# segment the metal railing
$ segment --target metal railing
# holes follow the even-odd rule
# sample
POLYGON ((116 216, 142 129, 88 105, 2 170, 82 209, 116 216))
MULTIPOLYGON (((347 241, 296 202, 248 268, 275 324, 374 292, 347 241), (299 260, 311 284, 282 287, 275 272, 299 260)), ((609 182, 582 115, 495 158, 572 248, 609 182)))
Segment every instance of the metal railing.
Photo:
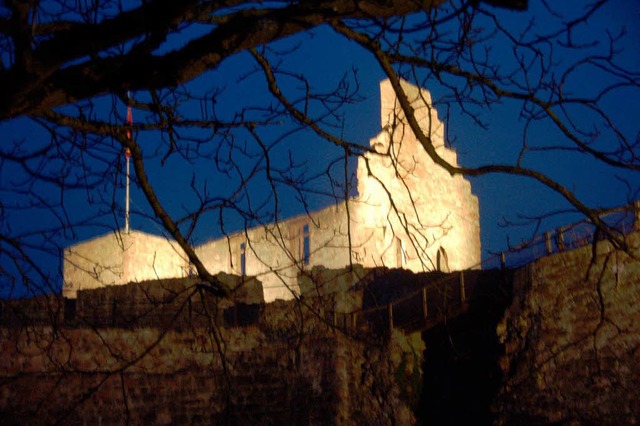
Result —
MULTIPOLYGON (((448 274, 435 279, 416 289, 388 303, 356 310, 348 313, 330 312, 328 319, 335 326, 349 332, 353 332, 365 327, 370 330, 391 330, 395 328, 401 328, 407 330, 423 330, 440 323, 447 318, 453 318, 468 309, 470 300, 478 297, 478 291, 482 292, 488 290, 479 285, 478 277, 487 272, 477 269, 448 274)), ((503 270, 496 270, 496 280, 503 270)))
MULTIPOLYGON (((469 300, 479 294, 483 295, 483 288, 478 292, 478 266, 485 272, 492 269, 501 271, 517 268, 549 255, 589 245, 602 238, 597 228, 590 220, 584 220, 546 233, 518 246, 484 260, 474 268, 446 275, 425 284, 419 288, 383 305, 360 309, 349 313, 331 312, 331 319, 334 325, 346 330, 355 331, 365 322, 370 326, 387 327, 390 331, 397 326, 410 329, 424 329, 434 325, 446 318, 452 318, 466 311, 469 305, 469 300), (475 280, 468 279, 475 274, 475 280)), ((599 216, 611 229, 623 235, 640 231, 640 201, 636 201, 632 204, 604 212, 599 216)))
MULTIPOLYGON (((545 256, 589 245, 602 238, 598 228, 589 220, 583 220, 539 235, 528 241, 501 253, 483 262, 482 266, 487 269, 503 267, 514 269, 525 265, 545 256)), ((636 201, 632 204, 608 210, 600 214, 601 220, 614 231, 623 236, 635 231, 640 231, 640 201, 636 201)))

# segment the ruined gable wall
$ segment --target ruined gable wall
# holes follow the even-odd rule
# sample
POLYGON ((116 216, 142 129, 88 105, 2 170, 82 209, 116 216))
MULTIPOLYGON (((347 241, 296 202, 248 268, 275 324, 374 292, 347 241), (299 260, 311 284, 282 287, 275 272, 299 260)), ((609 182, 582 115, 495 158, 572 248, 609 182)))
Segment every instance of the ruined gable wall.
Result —
MULTIPOLYGON (((383 229, 385 240, 399 238, 404 248, 406 267, 416 271, 437 269, 437 251, 441 246, 446 250, 449 270, 459 270, 478 266, 481 257, 478 198, 471 192, 470 183, 461 176, 452 176, 432 161, 407 124, 390 83, 387 79, 381 83, 381 116, 383 131, 369 143, 379 154, 368 153, 358 164, 358 202, 362 211, 361 216, 369 218, 367 227, 383 229)), ((457 166, 457 157, 454 151, 446 147, 444 141, 444 125, 438 118, 436 109, 432 107, 429 92, 402 81, 402 86, 411 102, 423 131, 429 136, 438 154, 453 165, 457 166)))

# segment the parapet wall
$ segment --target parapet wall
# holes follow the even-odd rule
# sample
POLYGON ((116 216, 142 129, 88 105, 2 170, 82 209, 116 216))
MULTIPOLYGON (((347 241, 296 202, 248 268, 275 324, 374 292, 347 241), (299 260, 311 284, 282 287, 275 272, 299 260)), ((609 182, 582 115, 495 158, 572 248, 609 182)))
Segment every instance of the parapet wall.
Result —
POLYGON ((233 290, 230 298, 219 299, 208 292, 206 284, 200 284, 193 278, 156 280, 119 286, 113 286, 79 292, 75 304, 73 313, 68 312, 69 303, 68 299, 65 308, 66 324, 71 326, 114 327, 124 327, 128 328, 143 327, 179 328, 201 326, 208 326, 211 320, 216 324, 231 326, 237 325, 237 309, 241 311, 241 321, 257 322, 264 299, 261 284, 254 278, 243 278, 219 273, 216 278, 233 290))

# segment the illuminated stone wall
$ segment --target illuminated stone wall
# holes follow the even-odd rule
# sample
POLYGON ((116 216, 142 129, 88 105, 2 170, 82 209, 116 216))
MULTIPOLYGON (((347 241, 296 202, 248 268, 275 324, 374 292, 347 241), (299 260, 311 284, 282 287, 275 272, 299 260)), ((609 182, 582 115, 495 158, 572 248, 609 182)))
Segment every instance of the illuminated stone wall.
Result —
MULTIPOLYGON (((381 82, 381 117, 383 131, 370 141, 370 146, 380 154, 370 153, 359 159, 357 174, 359 195, 351 200, 281 222, 234 235, 227 239, 212 240, 196 248, 206 265, 213 270, 241 274, 240 246, 245 243, 245 274, 257 276, 264 284, 266 302, 277 298, 288 299, 299 292, 296 275, 315 266, 339 269, 352 263, 370 267, 382 266, 407 268, 416 272, 435 270, 457 270, 478 267, 481 259, 478 198, 471 192, 470 182, 460 176, 452 176, 433 162, 408 127, 398 104, 389 80, 381 82), (304 262, 304 225, 309 225, 309 263, 304 262)), ((412 104, 423 132, 429 136, 439 156, 457 167, 456 153, 444 145, 444 124, 439 120, 428 92, 404 82, 403 88, 412 104)))
MULTIPOLYGON (((235 234, 223 239, 212 240, 196 248, 196 252, 210 270, 242 275, 242 244, 244 244, 245 274, 257 277, 263 284, 266 302, 278 299, 289 300, 295 294, 299 294, 298 275, 314 266, 321 265, 331 268, 340 268, 349 264, 349 244, 345 204, 341 203, 306 215, 301 215, 276 224, 250 229, 246 232, 235 234), (307 252, 305 256, 305 239, 307 239, 307 252)), ((352 231, 353 240, 356 232, 352 231)))
MULTIPOLYGON (((431 159, 407 124, 390 82, 386 80, 381 83, 381 112, 382 132, 371 140, 371 146, 379 155, 370 153, 358 161, 358 187, 359 197, 355 201, 358 206, 362 242, 367 241, 360 250, 365 266, 383 265, 394 267, 402 267, 416 272, 428 270, 459 270, 478 267, 481 259, 478 198, 471 192, 470 182, 458 175, 453 177, 431 159)), ((429 92, 402 81, 402 86, 415 112, 415 116, 425 136, 429 138, 438 156, 457 167, 457 156, 453 150, 444 146, 444 126, 432 104, 429 92)))
MULTIPOLYGON (((298 292, 297 275, 315 266, 339 269, 354 263, 369 267, 383 266, 404 268, 417 272, 436 270, 450 271, 478 267, 481 258, 478 198, 472 194, 470 183, 461 176, 452 176, 434 163, 408 126, 389 81, 383 81, 380 86, 382 132, 369 142, 373 150, 358 161, 358 196, 314 212, 210 241, 194 248, 204 264, 212 274, 220 272, 257 277, 264 285, 265 301, 293 298, 298 292)), ((72 295, 76 289, 161 277, 182 276, 188 267, 181 252, 165 240, 137 232, 139 243, 133 246, 120 244, 115 237, 107 236, 71 247, 65 252, 65 294, 72 295), (124 249, 124 257, 116 251, 124 249), (100 258, 108 252, 108 258, 100 258)), ((434 146, 438 155, 456 167, 457 161, 455 152, 444 145, 444 127, 431 103, 429 92, 403 81, 403 88, 407 94, 422 130, 434 146)))
POLYGON ((175 242, 163 237, 132 230, 129 234, 121 233, 110 233, 70 247, 65 249, 63 263, 63 297, 75 298, 78 290, 92 289, 110 285, 119 285, 131 282, 186 276, 189 272, 189 264, 183 251, 175 242))
POLYGON ((108 234, 65 248, 63 262, 63 287, 62 292, 65 297, 75 298, 77 291, 82 290, 123 283, 124 245, 122 235, 108 234))

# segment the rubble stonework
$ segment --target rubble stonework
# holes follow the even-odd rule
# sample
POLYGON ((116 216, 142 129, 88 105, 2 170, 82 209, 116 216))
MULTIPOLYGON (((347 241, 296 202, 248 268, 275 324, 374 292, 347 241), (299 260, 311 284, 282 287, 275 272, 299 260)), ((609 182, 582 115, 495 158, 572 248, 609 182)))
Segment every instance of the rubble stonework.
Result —
MULTIPOLYGON (((181 323, 179 327, 137 326, 132 328, 114 327, 43 325, 0 328, 0 414, 3 424, 288 424, 348 424, 408 425, 416 423, 411 405, 417 399, 423 349, 419 334, 406 336, 396 331, 391 338, 377 341, 355 339, 330 326, 296 301, 277 301, 265 306, 258 323, 245 327, 210 327, 200 321, 181 323)), ((211 304, 209 313, 215 316, 215 310, 211 304)))
MULTIPOLYGON (((433 162, 408 126, 390 83, 387 79, 381 83, 381 133, 369 142, 373 151, 358 159, 358 196, 314 212, 208 241, 194 249, 211 274, 222 273, 255 276, 263 283, 265 300, 290 299, 299 294, 297 275, 316 266, 337 269, 356 264, 369 268, 382 266, 407 269, 416 272, 439 270, 446 271, 479 267, 481 250, 478 199, 471 191, 470 182, 460 175, 452 176, 433 162)), ((193 272, 183 252, 174 241, 132 230, 131 234, 112 233, 66 248, 64 255, 63 296, 73 299, 79 290, 146 280, 188 276, 193 272)), ((422 130, 431 140, 438 154, 455 167, 457 163, 455 151, 445 146, 444 125, 440 120, 427 91, 402 81, 402 86, 414 110, 422 130)))
POLYGON ((625 235, 631 252, 615 251, 607 241, 585 247, 550 255, 518 270, 469 271, 465 276, 465 297, 459 291, 462 274, 423 273, 358 267, 335 270, 317 267, 298 277, 303 294, 298 300, 264 303, 259 280, 221 274, 217 277, 235 290, 231 299, 219 300, 194 279, 153 281, 79 291, 75 300, 52 295, 3 303, 0 315, 0 416, 5 424, 28 423, 136 423, 331 424, 413 424, 417 413, 423 421, 466 419, 511 424, 635 424, 639 421, 640 309, 640 233, 625 235), (428 290, 429 312, 446 313, 437 323, 422 322, 425 332, 408 334, 401 317, 412 312, 422 319, 422 306, 406 303, 407 292, 424 285, 445 290, 443 299, 428 290), (394 314, 393 330, 383 317, 359 315, 357 322, 348 314, 366 306, 372 297, 385 314, 392 299, 402 300, 394 314), (442 309, 459 298, 467 309, 442 309), (449 413, 464 406, 466 416, 449 413))
POLYGON ((626 235, 630 249, 629 253, 614 249, 608 241, 597 243, 595 257, 592 245, 543 258, 517 271, 514 281, 515 298, 498 329, 498 335, 504 344, 505 352, 501 362, 505 378, 495 406, 500 424, 592 424, 607 425, 638 424, 640 418, 640 233, 626 235))

